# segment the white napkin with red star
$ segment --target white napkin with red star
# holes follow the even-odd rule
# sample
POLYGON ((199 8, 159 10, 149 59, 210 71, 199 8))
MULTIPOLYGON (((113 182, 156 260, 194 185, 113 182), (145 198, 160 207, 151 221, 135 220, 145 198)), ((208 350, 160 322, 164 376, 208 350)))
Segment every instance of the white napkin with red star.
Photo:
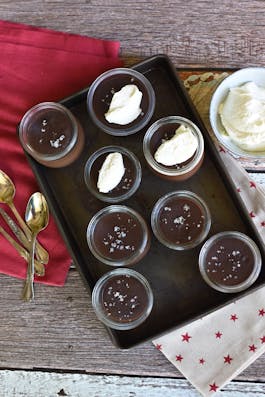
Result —
MULTIPOLYGON (((205 397, 211 396, 241 372, 256 359, 265 352, 265 286, 204 317, 152 341, 157 349, 161 351, 195 387, 205 397)), ((248 174, 239 163, 221 146, 215 141, 218 151, 243 204, 246 208, 250 218, 261 237, 265 243, 265 190, 249 178, 248 174)), ((208 112, 211 95, 217 85, 226 75, 209 73, 187 79, 185 83, 196 107, 210 132, 211 132, 208 116, 208 112)))

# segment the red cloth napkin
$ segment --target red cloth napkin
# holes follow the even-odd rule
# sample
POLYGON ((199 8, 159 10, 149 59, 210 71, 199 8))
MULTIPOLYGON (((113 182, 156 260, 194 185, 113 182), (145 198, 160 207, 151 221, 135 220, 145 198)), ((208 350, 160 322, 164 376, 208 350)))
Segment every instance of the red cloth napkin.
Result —
MULTIPOLYGON (((78 35, 70 34, 4 21, 0 21, 0 51, 1 55, 0 70, 0 167, 12 180, 16 187, 15 204, 23 218, 28 199, 32 193, 39 190, 32 172, 17 138, 16 127, 25 112, 34 105, 43 101, 57 101, 87 86, 100 74, 108 69, 121 66, 121 62, 118 58, 119 42, 101 40, 78 35)), ((49 225, 40 235, 39 240, 49 252, 50 260, 44 277, 36 277, 36 281, 51 285, 64 285, 71 259, 65 245, 51 216, 49 225)), ((0 272, 6 274, 20 278, 24 278, 26 273, 26 263, 6 240, 0 234, 0 247, 1 251, 0 272)), ((1 218, 0 223, 6 230, 10 231, 1 218)), ((9 209, 5 204, 0 205, 11 215, 9 209)))

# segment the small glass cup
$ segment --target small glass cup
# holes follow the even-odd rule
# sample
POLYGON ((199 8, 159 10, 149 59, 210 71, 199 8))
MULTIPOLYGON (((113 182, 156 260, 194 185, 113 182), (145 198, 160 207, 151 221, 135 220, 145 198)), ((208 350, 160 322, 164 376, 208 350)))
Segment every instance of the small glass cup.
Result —
POLYGON ((201 243, 205 239, 209 232, 211 225, 211 218, 209 210, 206 204, 199 196, 192 192, 188 191, 175 191, 167 194, 159 199, 152 210, 151 221, 152 230, 157 238, 161 243, 169 248, 176 250, 187 250, 193 248, 201 243))
POLYGON ((153 306, 153 294, 150 285, 144 276, 134 270, 123 268, 125 269, 116 269, 109 272, 102 276, 97 282, 92 292, 92 304, 97 317, 108 327, 119 330, 127 330, 135 328, 144 322, 150 314, 153 306))
POLYGON ((117 205, 111 205, 97 212, 90 221, 87 228, 87 241, 91 252, 98 260, 108 265, 117 267, 122 266, 130 266, 141 260, 147 253, 150 247, 150 233, 146 223, 140 214, 127 206, 117 205))
POLYGON ((29 154, 38 162, 46 166, 55 168, 67 166, 77 159, 83 149, 84 143, 84 132, 80 125, 72 113, 64 106, 58 103, 50 102, 43 102, 34 106, 26 112, 21 121, 19 127, 19 136, 23 149, 29 154))
POLYGON ((182 181, 187 179, 194 175, 199 169, 202 164, 204 156, 204 140, 201 132, 197 126, 194 123, 187 119, 179 116, 169 116, 158 120, 149 127, 144 137, 143 144, 143 152, 148 165, 154 173, 164 179, 178 181, 182 181), (175 132, 181 125, 182 125, 188 128, 196 138, 198 142, 198 146, 193 156, 185 162, 171 166, 166 166, 157 162, 154 157, 156 151, 163 141, 172 138, 175 132))
POLYGON ((225 231, 214 235, 205 242, 201 249, 199 256, 199 268, 204 281, 211 287, 221 292, 228 293, 235 293, 246 289, 254 283, 258 277, 261 269, 262 262, 260 252, 255 242, 245 234, 235 231, 225 231))
POLYGON ((150 120, 153 114, 155 106, 155 95, 151 84, 147 78, 142 74, 135 70, 127 68, 117 68, 108 71, 102 74, 94 81, 90 87, 87 98, 88 111, 95 124, 102 130, 110 135, 119 136, 125 136, 133 134, 142 129, 150 120), (143 95, 140 107, 142 110, 141 114, 137 118, 137 119, 125 125, 121 125, 114 123, 109 123, 105 118, 105 113, 108 111, 111 100, 115 92, 119 91, 123 87, 128 84, 132 84, 136 85, 143 95))
POLYGON ((90 192, 101 201, 112 203, 117 203, 125 200, 132 196, 137 190, 141 182, 142 172, 140 163, 136 156, 131 151, 119 146, 108 146, 100 149, 92 154, 85 165, 84 174, 85 182, 90 192), (125 172, 119 184, 108 193, 102 193, 98 190, 97 186, 98 174, 107 155, 116 152, 121 153, 123 157, 123 161, 125 169, 125 172))

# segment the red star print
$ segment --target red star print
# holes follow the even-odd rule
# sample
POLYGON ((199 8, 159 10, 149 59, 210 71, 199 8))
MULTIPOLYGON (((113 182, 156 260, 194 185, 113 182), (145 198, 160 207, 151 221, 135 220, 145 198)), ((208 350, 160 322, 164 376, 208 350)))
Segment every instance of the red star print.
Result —
POLYGON ((259 224, 263 227, 265 227, 265 221, 263 221, 259 224))
POLYGON ((265 343, 265 334, 264 336, 260 338, 262 344, 265 343))
POLYGON ((240 188, 239 188, 237 188, 237 192, 239 192, 240 194, 241 190, 240 188))
POLYGON ((156 346, 155 346, 157 350, 161 350, 162 349, 162 345, 160 344, 156 344, 156 346))
POLYGON ((230 320, 234 321, 234 323, 237 319, 238 321, 238 318, 236 314, 232 314, 234 315, 231 315, 230 320))
POLYGON ((176 357, 176 361, 177 361, 181 362, 183 359, 182 355, 177 355, 176 357))
POLYGON ((226 153, 225 149, 221 146, 219 146, 219 152, 221 152, 226 153))
POLYGON ((202 366, 205 362, 205 361, 202 357, 200 360, 199 358, 199 362, 202 366))
POLYGON ((231 360, 232 362, 233 358, 231 358, 229 354, 226 356, 224 356, 224 363, 226 363, 231 364, 231 360))
POLYGON ((210 388, 209 391, 211 391, 216 392, 218 388, 218 387, 215 383, 215 381, 213 384, 209 384, 210 388))
POLYGON ((220 339, 223 334, 219 331, 215 333, 216 338, 220 339))
POLYGON ((186 331, 186 334, 181 335, 182 337, 182 341, 185 342, 183 341, 189 342, 189 340, 191 337, 186 331))
POLYGON ((263 316, 262 317, 265 315, 265 311, 264 308, 260 309, 259 310, 259 316, 263 316))
POLYGON ((257 348, 254 344, 250 345, 249 346, 249 351, 255 352, 257 348))
POLYGON ((250 181, 250 188, 256 188, 256 184, 252 181, 250 181))
POLYGON ((255 218, 256 216, 254 212, 252 211, 250 212, 249 213, 249 214, 251 218, 255 218))

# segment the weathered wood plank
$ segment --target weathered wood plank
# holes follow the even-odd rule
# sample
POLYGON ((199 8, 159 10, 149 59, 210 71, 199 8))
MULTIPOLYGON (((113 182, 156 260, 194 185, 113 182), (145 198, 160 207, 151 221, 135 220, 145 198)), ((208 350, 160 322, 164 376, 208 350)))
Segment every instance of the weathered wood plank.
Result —
POLYGON ((131 61, 132 57, 136 59, 159 53, 167 53, 177 66, 220 67, 241 67, 249 65, 265 65, 265 41, 264 2, 257 0, 253 0, 210 2, 206 0, 192 0, 187 3, 180 0, 155 0, 147 2, 128 0, 119 1, 79 0, 74 1, 66 0, 62 1, 48 0, 44 2, 40 0, 25 0, 21 8, 21 1, 1 0, 0 5, 0 18, 76 33, 80 33, 101 38, 121 40, 122 55, 131 61))
MULTIPOLYGON (((63 288, 35 285, 36 297, 35 303, 29 304, 20 301, 22 282, 16 279, 1 275, 0 280, 1 299, 0 304, 0 369, 34 369, 73 371, 83 371, 93 374, 113 374, 170 377, 174 378, 182 376, 166 358, 148 342, 129 350, 120 350, 113 346, 102 324, 97 320, 91 307, 90 298, 77 271, 71 270, 66 284, 63 288)), ((237 379, 265 381, 265 355, 263 355, 241 374, 237 379)))
MULTIPOLYGON (((119 397, 123 396, 130 397, 162 397, 172 397, 172 395, 180 397, 199 397, 200 395, 186 380, 166 378, 165 379, 148 377, 144 378, 109 376, 105 375, 67 374, 37 372, 15 371, 0 371, 0 395, 7 397, 17 396, 24 397, 55 397, 59 396, 80 397, 119 397)), ((221 395, 224 397, 242 397, 246 395, 249 397, 259 397, 264 396, 265 388, 264 384, 242 382, 232 382, 224 387, 221 395)))

